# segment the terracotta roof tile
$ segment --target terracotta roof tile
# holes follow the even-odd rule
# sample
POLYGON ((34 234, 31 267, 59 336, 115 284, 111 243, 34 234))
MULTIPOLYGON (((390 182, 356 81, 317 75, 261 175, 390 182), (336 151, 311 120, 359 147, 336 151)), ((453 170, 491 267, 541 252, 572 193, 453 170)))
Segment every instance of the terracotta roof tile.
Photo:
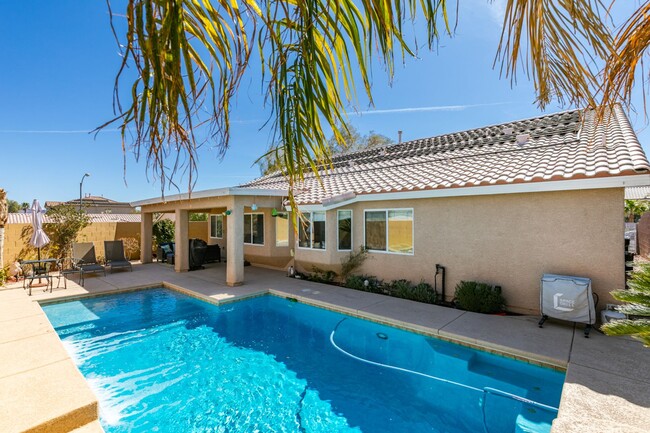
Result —
MULTIPOLYGON (((612 113, 611 120, 597 126, 592 111, 575 110, 529 119, 417 140, 335 156, 330 170, 320 171, 323 187, 318 182, 313 174, 307 174, 296 197, 299 204, 318 203, 327 198, 348 192, 359 194, 519 183, 634 174, 650 171, 650 165, 624 112, 618 106, 612 113), (517 144, 517 137, 528 134, 525 144, 517 144)), ((282 174, 274 173, 240 186, 246 188, 288 189, 288 185, 282 174)))

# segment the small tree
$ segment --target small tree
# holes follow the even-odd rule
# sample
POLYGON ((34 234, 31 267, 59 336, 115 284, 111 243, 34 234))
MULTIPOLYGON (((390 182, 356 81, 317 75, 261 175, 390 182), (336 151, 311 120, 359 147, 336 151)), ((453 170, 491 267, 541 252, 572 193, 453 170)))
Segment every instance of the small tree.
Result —
POLYGON ((611 292, 615 299, 625 302, 626 304, 618 307, 618 311, 639 318, 633 319, 617 320, 603 325, 602 330, 608 335, 630 335, 643 342, 646 347, 650 347, 650 265, 644 264, 639 270, 634 272, 628 283, 629 289, 611 292))
POLYGON ((8 199, 7 202, 7 206, 9 214, 10 213, 17 213, 21 211, 21 206, 17 201, 8 199))
POLYGON ((67 205, 59 205, 49 210, 47 214, 53 222, 44 224, 43 228, 50 239, 50 243, 48 246, 48 252, 52 257, 61 258, 68 257, 71 253, 72 243, 76 241, 77 237, 82 230, 90 224, 90 219, 86 213, 78 210, 75 206, 67 205))
POLYGON ((174 223, 170 220, 166 219, 161 219, 154 224, 152 228, 152 232, 155 243, 159 245, 162 243, 173 242, 175 237, 175 227, 174 223))
POLYGON ((207 221, 208 217, 208 214, 206 213, 190 213, 189 216, 189 221, 199 222, 203 221, 207 221))
POLYGON ((649 207, 647 202, 639 200, 625 200, 625 217, 627 222, 637 222, 639 217, 649 210, 649 207))

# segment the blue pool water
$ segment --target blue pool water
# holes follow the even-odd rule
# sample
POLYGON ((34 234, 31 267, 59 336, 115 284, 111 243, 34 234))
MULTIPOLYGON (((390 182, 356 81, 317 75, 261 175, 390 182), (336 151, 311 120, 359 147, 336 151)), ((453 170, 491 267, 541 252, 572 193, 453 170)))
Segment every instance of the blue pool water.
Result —
POLYGON ((452 433, 547 432, 557 412, 545 406, 558 407, 564 377, 562 373, 341 314, 268 295, 219 307, 166 289, 153 289, 50 305, 43 307, 65 346, 99 398, 101 422, 108 433, 119 432, 357 432, 448 432, 452 433))

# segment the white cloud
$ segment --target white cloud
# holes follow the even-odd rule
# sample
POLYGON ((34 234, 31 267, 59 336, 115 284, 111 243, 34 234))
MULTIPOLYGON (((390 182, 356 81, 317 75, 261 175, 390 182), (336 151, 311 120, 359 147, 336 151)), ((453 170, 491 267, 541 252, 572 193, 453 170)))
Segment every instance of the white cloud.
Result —
POLYGON ((456 105, 427 106, 423 107, 409 107, 390 109, 358 111, 347 112, 348 115, 380 114, 408 113, 417 112, 444 111, 460 111, 473 108, 511 104, 509 102, 499 102, 495 103, 474 104, 456 105))

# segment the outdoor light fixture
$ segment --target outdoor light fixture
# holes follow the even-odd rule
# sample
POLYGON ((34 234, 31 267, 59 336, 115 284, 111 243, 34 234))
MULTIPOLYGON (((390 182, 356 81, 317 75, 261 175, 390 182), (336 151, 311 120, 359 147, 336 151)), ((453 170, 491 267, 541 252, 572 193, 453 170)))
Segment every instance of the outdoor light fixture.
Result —
POLYGON ((276 217, 278 216, 278 212, 276 208, 273 208, 271 214, 272 217, 276 217))
POLYGON ((258 208, 257 203, 256 205, 255 203, 251 205, 251 210, 253 211, 257 211, 258 208))
POLYGON ((82 190, 83 182, 85 178, 90 176, 90 174, 89 173, 85 173, 82 178, 80 182, 80 192, 79 209, 80 213, 82 209, 82 198, 83 198, 82 194, 82 190))
POLYGON ((229 209, 227 210, 222 213, 224 216, 228 216, 232 214, 232 211, 229 209))

